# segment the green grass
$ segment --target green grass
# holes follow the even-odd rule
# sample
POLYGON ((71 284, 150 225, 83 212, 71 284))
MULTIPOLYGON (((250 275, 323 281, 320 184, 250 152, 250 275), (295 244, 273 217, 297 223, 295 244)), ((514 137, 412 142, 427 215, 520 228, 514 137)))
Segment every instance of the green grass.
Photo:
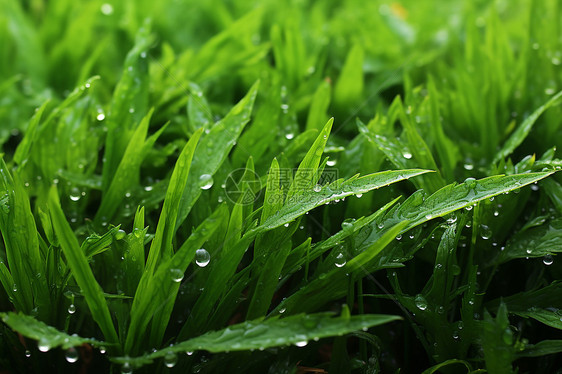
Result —
POLYGON ((562 189, 560 149, 562 140, 562 18, 559 0, 438 1, 434 0, 370 1, 90 1, 0 0, 0 318, 0 373, 62 372, 335 373, 555 373, 562 365, 562 260, 562 189))

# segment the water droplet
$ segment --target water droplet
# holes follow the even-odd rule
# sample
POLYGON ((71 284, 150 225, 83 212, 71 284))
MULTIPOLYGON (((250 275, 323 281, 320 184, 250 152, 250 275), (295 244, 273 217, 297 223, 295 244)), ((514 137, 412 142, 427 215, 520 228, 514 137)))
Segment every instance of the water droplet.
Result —
POLYGON ((17 284, 15 282, 12 287, 12 291, 15 292, 19 291, 18 290, 17 284))
POLYGON ((202 174, 199 179, 200 184, 199 184, 201 189, 206 190, 210 189, 213 185, 213 180, 212 175, 208 174, 202 174))
POLYGON ((26 350, 25 353, 25 357, 29 358, 31 356, 31 352, 28 350, 26 350))
POLYGON ((49 343, 45 339, 41 338, 38 342, 38 350, 42 352, 47 352, 49 351, 51 347, 49 343))
POLYGON ((120 229, 114 235, 115 239, 117 240, 121 240, 125 238, 127 234, 126 233, 125 231, 120 229))
POLYGON ((322 186, 318 184, 316 184, 313 189, 315 193, 316 192, 320 192, 322 188, 322 186))
MULTIPOLYGON (((131 112, 131 114, 135 112, 135 109, 132 107, 130 107, 128 111, 130 114, 131 112)), ((132 67, 130 65, 129 70, 130 71, 132 71, 132 67)))
POLYGON ((186 354, 189 356, 193 355, 194 352, 192 351, 186 351, 186 354))
POLYGON ((208 251, 202 248, 201 249, 197 249, 196 252, 195 256, 196 264, 201 267, 204 267, 208 265, 210 261, 210 255, 208 251))
POLYGON ((428 214, 424 217, 428 220, 430 220, 434 217, 430 214, 428 214))
POLYGON ((553 264, 553 256, 550 254, 546 254, 543 258, 543 263, 548 266, 553 264))
POLYGON ((469 205, 465 207, 466 212, 467 211, 471 211, 473 208, 473 206, 471 205, 469 205))
POLYGON ((153 190, 153 186, 145 186, 144 189, 145 191, 149 192, 153 190))
POLYGON ((360 198, 364 195, 362 194, 357 194, 355 196, 358 198, 360 198))
POLYGON ((287 104, 281 104, 281 109, 285 114, 288 113, 289 107, 289 105, 287 104))
POLYGON ((335 266, 340 268, 346 265, 346 259, 344 254, 342 253, 338 253, 335 259, 335 266))
POLYGON ((294 138, 294 134, 292 133, 287 133, 286 135, 285 133, 285 138, 288 140, 290 140, 294 138))
POLYGON ((532 249, 528 248, 530 249, 526 249, 526 253, 529 254, 530 254, 532 253, 532 249))
POLYGON ((106 353, 106 348, 103 346, 102 345, 99 349, 100 354, 102 354, 102 355, 106 353))
POLYGON ((73 347, 70 348, 65 351, 65 357, 66 361, 70 363, 74 363, 78 361, 79 357, 79 355, 77 349, 73 347))
POLYGON ((112 5, 107 3, 105 3, 101 5, 101 10, 102 14, 106 15, 110 15, 112 14, 114 10, 112 5))
POLYGON ((427 300, 420 294, 419 294, 415 297, 414 301, 417 308, 423 311, 427 309, 427 300))
POLYGON ((475 178, 469 177, 470 178, 466 178, 464 182, 470 189, 472 189, 476 187, 476 183, 477 183, 475 178))
POLYGON ((337 161, 335 160, 330 160, 326 162, 326 165, 330 167, 332 167, 336 165, 337 161))
POLYGON ((68 308, 68 313, 70 314, 74 314, 76 311, 76 306, 74 304, 70 304, 68 308))
POLYGON ((181 269, 170 269, 170 271, 171 277, 174 282, 181 282, 184 277, 184 274, 181 269))
POLYGON ((289 223, 285 223, 283 226, 287 228, 289 227, 289 223))
POLYGON ((170 351, 168 352, 167 352, 164 358, 165 367, 172 368, 177 364, 178 359, 177 354, 171 351, 170 351))
POLYGON ((407 159, 412 159, 413 156, 412 153, 408 152, 404 152, 403 155, 404 158, 407 159))
POLYGON ((457 220, 457 216, 455 215, 450 216, 446 221, 449 224, 454 224, 457 220))
POLYGON ((480 224, 481 238, 485 240, 490 239, 490 238, 492 235, 492 230, 486 225, 482 224, 481 226, 480 224))
POLYGON ((280 314, 283 314, 286 310, 286 308, 281 308, 279 311, 280 314))
POLYGON ((303 341, 299 341, 295 343, 295 346, 300 347, 304 347, 309 343, 305 340, 301 340, 303 341))
POLYGON ((474 169, 474 165, 470 163, 465 163, 464 165, 464 169, 468 171, 470 171, 474 169))
POLYGON ((130 363, 126 362, 127 363, 124 363, 121 369, 121 373, 124 374, 129 374, 133 373, 133 371, 132 367, 130 363))
POLYGON ((402 239, 402 235, 401 234, 397 236, 396 235, 396 240, 400 241, 402 239))
POLYGON ((342 222, 341 226, 344 231, 351 230, 355 221, 355 219, 347 219, 342 222))

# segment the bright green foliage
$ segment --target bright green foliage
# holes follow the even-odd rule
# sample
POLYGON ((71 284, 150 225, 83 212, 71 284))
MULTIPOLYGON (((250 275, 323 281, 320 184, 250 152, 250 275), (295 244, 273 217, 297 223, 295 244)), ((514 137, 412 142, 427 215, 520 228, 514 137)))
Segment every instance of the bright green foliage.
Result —
POLYGON ((560 149, 562 145, 562 10, 559 0, 440 1, 435 0, 313 1, 0 0, 0 369, 12 373, 69 372, 288 373, 302 372, 397 373, 553 373, 560 368, 562 317, 562 189, 560 149))

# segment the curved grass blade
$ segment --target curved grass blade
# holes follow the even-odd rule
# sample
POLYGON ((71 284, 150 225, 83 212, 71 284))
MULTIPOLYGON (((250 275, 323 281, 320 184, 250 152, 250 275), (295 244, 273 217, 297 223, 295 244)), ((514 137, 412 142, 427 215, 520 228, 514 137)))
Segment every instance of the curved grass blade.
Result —
POLYGON ((226 117, 213 126, 208 134, 202 138, 193 156, 193 160, 191 164, 190 177, 183 191, 177 219, 175 223, 175 231, 182 224, 201 194, 200 181, 200 177, 205 174, 213 176, 223 163, 236 142, 245 126, 249 121, 259 84, 259 80, 250 89, 244 98, 233 107, 226 117))
POLYGON ((385 171, 360 177, 357 175, 347 180, 340 179, 322 187, 317 192, 313 191, 308 191, 295 196, 282 207, 278 212, 267 219, 259 226, 253 230, 260 231, 270 230, 290 222, 309 211, 321 205, 353 195, 361 194, 404 180, 432 171, 411 169, 409 170, 385 171))
POLYGON ((308 314, 310 315, 301 314, 282 318, 273 318, 263 321, 249 321, 228 327, 222 330, 210 332, 205 334, 138 358, 121 357, 112 359, 116 363, 128 363, 133 367, 140 366, 171 353, 176 353, 189 351, 202 350, 214 353, 221 352, 250 350, 292 345, 303 346, 310 340, 341 335, 362 329, 380 325, 402 319, 398 316, 386 315, 368 315, 333 317, 331 313, 308 314))
POLYGON ((148 274, 152 275, 158 263, 162 257, 166 258, 171 256, 172 250, 171 244, 180 213, 182 193, 185 189, 192 162, 195 149, 203 131, 203 128, 195 132, 184 147, 177 161, 171 176, 166 196, 154 238, 151 245, 147 260, 146 267, 148 274))
POLYGON ((74 334, 70 335, 40 321, 31 316, 20 313, 7 312, 9 313, 0 313, 3 322, 11 328, 26 337, 37 340, 39 345, 48 350, 60 347, 65 350, 72 347, 79 346, 86 343, 96 347, 106 347, 111 346, 111 344, 91 338, 84 338, 74 334))
POLYGON ((508 242, 505 247, 489 265, 498 265, 517 258, 531 258, 550 256, 555 253, 562 252, 560 245, 560 233, 562 230, 562 219, 558 218, 548 222, 548 225, 543 225, 520 232, 514 235, 508 242))
POLYGON ((91 312, 92 316, 102 331, 106 340, 112 343, 118 343, 119 341, 109 310, 107 303, 103 295, 103 291, 97 282, 87 260, 86 256, 82 251, 75 235, 65 217, 61 207, 56 187, 54 185, 49 192, 48 205, 53 227, 72 273, 78 285, 82 289, 86 301, 91 312))
POLYGON ((512 153, 526 138, 529 134, 533 126, 537 120, 546 110, 555 105, 558 105, 560 100, 562 97, 562 91, 560 91, 546 102, 546 103, 538 108, 528 117, 520 125, 511 135, 502 148, 494 157, 492 164, 497 164, 500 160, 504 159, 512 153))
POLYGON ((101 204, 96 214, 94 221, 99 224, 107 222, 112 218, 125 197, 126 192, 136 185, 138 182, 141 164, 143 159, 142 154, 143 147, 148 130, 149 124, 153 112, 153 108, 142 120, 130 140, 108 188, 104 190, 101 204))

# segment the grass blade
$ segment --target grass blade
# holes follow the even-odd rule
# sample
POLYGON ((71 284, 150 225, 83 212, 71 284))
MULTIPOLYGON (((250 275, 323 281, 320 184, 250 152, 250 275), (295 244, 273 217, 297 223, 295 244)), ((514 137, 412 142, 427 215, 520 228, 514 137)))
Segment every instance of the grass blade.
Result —
POLYGON ((78 286, 80 287, 94 319, 102 331, 106 340, 111 343, 118 343, 119 341, 103 292, 100 286, 97 282, 85 256, 80 247, 77 238, 66 220, 60 204, 56 186, 53 186, 49 193, 48 205, 53 227, 69 266, 78 286))

